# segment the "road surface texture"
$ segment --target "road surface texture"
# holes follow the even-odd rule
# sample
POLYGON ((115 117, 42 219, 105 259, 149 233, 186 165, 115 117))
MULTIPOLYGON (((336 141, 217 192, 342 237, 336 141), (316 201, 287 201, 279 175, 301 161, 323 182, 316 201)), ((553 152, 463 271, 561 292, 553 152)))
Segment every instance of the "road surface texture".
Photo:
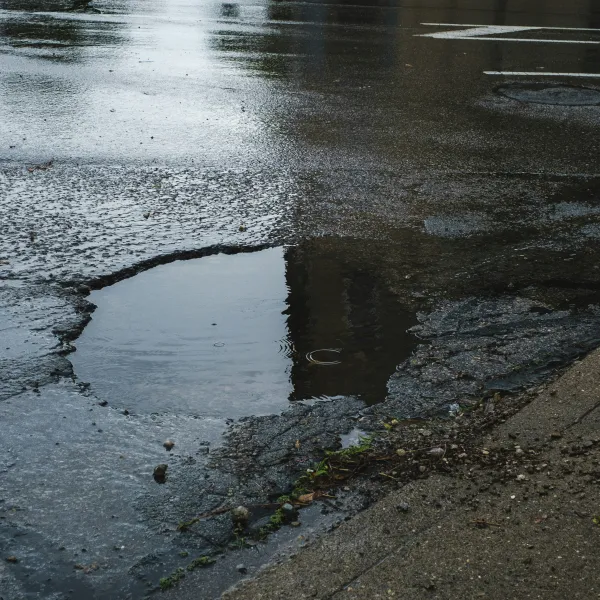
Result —
MULTIPOLYGON (((163 593, 164 597, 210 599, 277 556, 285 555, 375 501, 383 486, 345 481, 333 502, 316 502, 301 511, 299 528, 285 526, 263 538, 279 496, 289 493, 300 476, 355 433, 385 435, 384 421, 455 414, 486 399, 532 389, 600 344, 600 135, 600 1, 345 2, 195 2, 191 0, 96 0, 89 5, 55 0, 0 0, 0 555, 1 599, 136 599, 163 593), (269 358, 247 369, 236 358, 243 350, 256 358, 267 322, 264 347, 278 345, 279 374, 269 358), (229 509, 241 505, 252 507, 247 531, 235 533, 229 509), (243 278, 238 258, 252 252, 256 276, 243 278), (186 270, 177 260, 204 260, 207 271, 186 270), (152 479, 156 465, 168 464, 164 485, 152 479), (271 367, 268 394, 255 393, 271 367), (176 443, 169 453, 162 445, 168 437, 176 443), (218 289, 232 296, 219 303, 218 289)), ((331 597, 362 572, 357 565, 327 582, 305 574, 320 597, 331 597)), ((456 519, 448 516, 439 533, 450 553, 456 519)), ((481 590, 462 578, 462 592, 439 597, 474 597, 481 590)), ((415 496, 409 518, 431 518, 415 496)), ((539 419, 523 413, 523 433, 539 419)), ((384 563, 370 572, 387 582, 384 563)), ((434 477, 413 487, 445 485, 434 477)), ((547 597, 561 589, 549 578, 547 597)), ((583 541, 595 534, 586 520, 583 541)), ((432 532, 415 526, 424 541, 432 532)))
MULTIPOLYGON (((600 597, 598 542, 597 503, 600 405, 598 401, 600 354, 596 351, 539 394, 521 412, 478 440, 478 446, 454 476, 435 475, 402 487, 281 566, 264 571, 256 581, 242 584, 237 590, 225 595, 228 600, 291 598, 371 599, 386 598, 426 599, 487 598, 591 599, 600 597)), ((192 588, 185 598, 199 597, 192 588)))

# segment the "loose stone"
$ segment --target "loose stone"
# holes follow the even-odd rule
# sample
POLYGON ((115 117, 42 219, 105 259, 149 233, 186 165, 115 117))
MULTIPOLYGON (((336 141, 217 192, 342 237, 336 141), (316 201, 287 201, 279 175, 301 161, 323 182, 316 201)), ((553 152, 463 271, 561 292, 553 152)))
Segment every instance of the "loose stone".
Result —
POLYGON ((432 448, 428 453, 433 456, 436 457, 440 457, 444 455, 445 454, 445 450, 444 449, 440 447, 435 447, 437 448, 432 448))
POLYGON ((297 510, 293 505, 289 503, 286 503, 282 505, 281 509, 283 513, 284 519, 288 521, 295 520, 295 518, 297 514, 297 510))
POLYGON ((168 468, 168 464, 160 464, 155 467, 153 474, 154 480, 158 483, 165 483, 166 479, 166 472, 168 468))
POLYGON ((233 522, 238 525, 246 525, 250 517, 250 511, 246 507, 242 506, 238 506, 231 511, 231 517, 233 522))

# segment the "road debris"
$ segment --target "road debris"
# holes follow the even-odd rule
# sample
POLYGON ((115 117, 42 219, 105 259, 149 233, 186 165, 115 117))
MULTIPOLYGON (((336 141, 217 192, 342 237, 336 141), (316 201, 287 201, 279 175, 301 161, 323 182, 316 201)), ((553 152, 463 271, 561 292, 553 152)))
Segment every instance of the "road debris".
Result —
POLYGON ((53 160, 51 160, 46 163, 44 163, 32 166, 27 168, 27 171, 31 173, 39 170, 40 171, 44 171, 50 169, 53 165, 53 160))
POLYGON ((153 477, 156 482, 161 484, 166 482, 166 473, 168 468, 168 464, 160 464, 155 467, 153 474, 153 477))

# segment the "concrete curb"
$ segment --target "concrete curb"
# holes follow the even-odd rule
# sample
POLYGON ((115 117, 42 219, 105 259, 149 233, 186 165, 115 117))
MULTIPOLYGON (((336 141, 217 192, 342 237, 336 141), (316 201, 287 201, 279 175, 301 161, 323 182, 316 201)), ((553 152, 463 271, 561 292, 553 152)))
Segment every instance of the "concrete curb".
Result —
POLYGON ((329 599, 361 599, 394 598, 410 599, 523 598, 557 599, 572 598, 600 598, 600 528, 592 520, 599 513, 598 490, 600 479, 600 351, 595 351, 548 386, 525 408, 480 441, 483 447, 501 447, 510 453, 502 472, 515 473, 511 479, 502 481, 496 469, 475 464, 450 477, 437 475, 405 485, 283 564, 266 568, 256 579, 247 581, 222 596, 228 600, 329 599))

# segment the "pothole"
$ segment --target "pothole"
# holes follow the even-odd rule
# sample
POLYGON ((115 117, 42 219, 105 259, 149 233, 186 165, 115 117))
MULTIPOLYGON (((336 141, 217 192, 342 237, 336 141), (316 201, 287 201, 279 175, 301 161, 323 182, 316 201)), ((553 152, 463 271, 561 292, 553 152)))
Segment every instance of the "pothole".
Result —
POLYGON ((277 248, 233 255, 219 255, 162 265, 93 293, 89 299, 98 307, 76 345, 78 350, 71 356, 76 374, 111 404, 142 412, 171 412, 221 418, 278 413, 289 406, 289 401, 323 399, 341 395, 357 395, 372 403, 385 399, 388 379, 415 346, 416 339, 406 331, 415 321, 414 315, 402 309, 378 276, 340 254, 320 251, 318 242, 306 248, 277 248))
POLYGON ((498 93, 508 98, 522 102, 551 105, 566 106, 593 106, 600 105, 600 91, 595 89, 591 88, 561 84, 524 84, 515 83, 503 85, 497 88, 498 93))

